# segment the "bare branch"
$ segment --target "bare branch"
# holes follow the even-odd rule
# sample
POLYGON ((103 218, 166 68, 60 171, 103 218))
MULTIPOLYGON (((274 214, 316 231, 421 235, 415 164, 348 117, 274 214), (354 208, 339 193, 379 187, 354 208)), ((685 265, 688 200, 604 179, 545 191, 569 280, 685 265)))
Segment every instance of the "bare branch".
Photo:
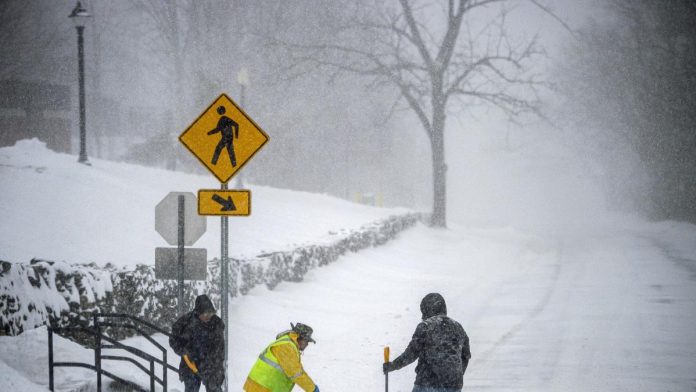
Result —
POLYGON ((413 37, 413 41, 421 56, 425 63, 428 68, 433 68, 433 61, 431 56, 422 38, 416 21, 413 15, 411 7, 407 0, 400 0, 401 5, 409 28, 413 37))
POLYGON ((577 38, 577 32, 571 28, 566 21, 561 18, 552 10, 548 7, 542 4, 537 0, 528 0, 537 7, 557 21, 575 38, 577 38))
POLYGON ((466 8, 463 3, 466 0, 460 0, 458 9, 456 12, 453 8, 455 4, 450 0, 448 14, 448 24, 445 36, 444 36, 440 45, 436 61, 437 72, 444 72, 448 65, 454 51, 457 39, 459 35, 462 21, 466 8))

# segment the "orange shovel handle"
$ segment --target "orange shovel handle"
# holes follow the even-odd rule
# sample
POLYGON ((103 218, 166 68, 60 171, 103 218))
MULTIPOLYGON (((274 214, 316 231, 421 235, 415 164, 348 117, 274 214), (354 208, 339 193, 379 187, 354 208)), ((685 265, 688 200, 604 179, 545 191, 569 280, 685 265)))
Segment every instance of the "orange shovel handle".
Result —
MULTIPOLYGON (((385 364, 389 362, 390 353, 390 349, 389 346, 385 346, 387 347, 384 347, 384 362, 385 364)), ((385 372, 385 392, 388 392, 389 390, 388 384, 389 386, 388 377, 388 373, 385 372)))
POLYGON ((189 359, 188 355, 184 355, 183 358, 186 364, 191 370, 194 374, 198 374, 198 370, 196 365, 193 361, 189 359))

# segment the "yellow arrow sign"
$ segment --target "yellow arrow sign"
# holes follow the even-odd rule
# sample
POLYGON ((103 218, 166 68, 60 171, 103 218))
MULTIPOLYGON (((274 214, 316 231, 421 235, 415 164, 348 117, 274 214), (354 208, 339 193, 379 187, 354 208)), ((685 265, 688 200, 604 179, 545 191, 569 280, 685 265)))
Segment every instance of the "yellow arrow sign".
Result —
POLYGON ((231 190, 209 189, 205 189, 198 192, 198 211, 199 215, 236 216, 249 216, 251 213, 251 194, 249 190, 231 190))
POLYGON ((265 132, 225 94, 221 94, 179 137, 180 142, 202 162, 221 183, 227 183, 236 172, 240 170, 269 139, 265 132))

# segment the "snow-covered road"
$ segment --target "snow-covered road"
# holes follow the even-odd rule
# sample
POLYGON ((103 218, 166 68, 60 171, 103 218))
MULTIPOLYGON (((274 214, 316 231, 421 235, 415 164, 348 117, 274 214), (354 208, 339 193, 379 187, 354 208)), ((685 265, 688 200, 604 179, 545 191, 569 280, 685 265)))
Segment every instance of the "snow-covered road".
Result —
MULTIPOLYGON (((234 303, 231 322, 231 389, 241 384, 258 351, 291 321, 302 321, 314 326, 318 344, 309 348, 304 358, 307 369, 324 391, 382 391, 381 346, 389 344, 396 355, 404 349, 420 317, 419 300, 426 292, 439 291, 447 298, 451 316, 460 321, 470 335, 473 358, 465 379, 465 390, 520 391, 693 391, 696 386, 696 280, 686 269, 671 256, 646 225, 642 230, 620 225, 609 225, 588 231, 559 234, 549 239, 523 234, 511 229, 469 229, 461 227, 441 232, 419 227, 404 234, 402 238, 384 247, 346 257, 330 267, 317 270, 303 284, 283 284, 274 292, 258 291, 234 303)), ((390 391, 410 391, 413 378, 413 366, 390 375, 390 391)))
MULTIPOLYGON (((561 255, 544 296, 538 296, 538 304, 522 323, 505 336, 495 349, 483 356, 478 364, 474 363, 467 378, 468 390, 488 390, 565 391, 570 390, 609 391, 693 391, 696 387, 696 285, 694 277, 678 264, 651 238, 637 233, 603 230, 562 243, 561 255)), ((528 297, 525 284, 514 285, 505 296, 499 296, 498 300, 528 297)))

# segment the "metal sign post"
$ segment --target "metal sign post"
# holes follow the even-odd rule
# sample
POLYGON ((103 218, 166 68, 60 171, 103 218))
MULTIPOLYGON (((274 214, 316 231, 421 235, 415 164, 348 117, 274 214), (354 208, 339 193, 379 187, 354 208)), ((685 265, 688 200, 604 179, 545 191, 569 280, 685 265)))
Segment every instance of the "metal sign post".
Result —
MULTIPOLYGON (((229 239, 228 230, 228 216, 222 216, 221 220, 221 296, 222 318, 226 325, 224 331, 225 351, 225 369, 227 369, 229 344, 228 335, 229 337, 228 312, 229 284, 228 239, 229 239)), ((228 391, 228 377, 225 377, 224 382, 224 391, 228 391)), ((227 190, 227 183, 221 183, 221 190, 227 190)))
POLYGON ((182 317, 185 311, 184 304, 184 249, 185 227, 185 200, 184 195, 178 195, 178 244, 177 267, 178 298, 178 316, 182 317))

